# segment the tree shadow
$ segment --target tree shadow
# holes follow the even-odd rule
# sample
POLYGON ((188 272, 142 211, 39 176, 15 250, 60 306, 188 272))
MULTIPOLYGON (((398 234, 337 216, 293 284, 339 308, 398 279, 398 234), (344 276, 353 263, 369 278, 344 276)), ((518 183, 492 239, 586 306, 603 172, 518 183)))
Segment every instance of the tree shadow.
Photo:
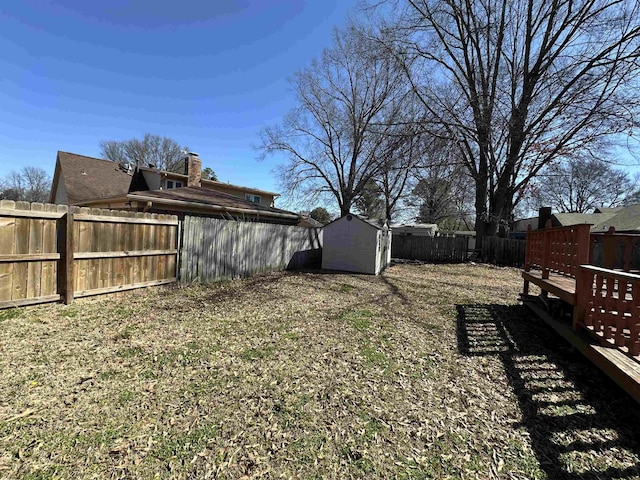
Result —
POLYGON ((522 415, 522 425, 529 433, 532 446, 541 467, 550 479, 627 479, 640 477, 640 408, 637 403, 599 370, 578 353, 574 353, 566 343, 541 321, 528 313, 525 306, 484 305, 457 305, 457 340, 460 353, 467 356, 496 356, 501 359, 509 381, 517 398, 522 415))

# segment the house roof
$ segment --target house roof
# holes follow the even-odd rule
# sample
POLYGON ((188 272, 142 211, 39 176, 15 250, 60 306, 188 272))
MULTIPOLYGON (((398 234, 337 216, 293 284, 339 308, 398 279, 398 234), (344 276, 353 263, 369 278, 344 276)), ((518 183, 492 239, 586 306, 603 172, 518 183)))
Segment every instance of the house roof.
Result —
POLYGON ((615 215, 615 212, 609 212, 605 213, 595 213, 591 214, 579 213, 557 213, 552 216, 559 222, 559 226, 566 226, 582 224, 593 224, 593 225, 601 223, 609 219, 615 215))
MULTIPOLYGON (((132 175, 122 170, 118 163, 107 160, 103 160, 67 152, 58 151, 57 158, 57 164, 59 164, 61 179, 58 175, 58 181, 63 181, 67 194, 68 203, 73 204, 88 200, 123 195, 128 191, 131 183, 132 175)), ((54 188, 57 188, 56 183, 54 178, 54 188)))
POLYGON ((581 224, 592 224, 591 232, 606 232, 613 226, 616 232, 640 232, 640 205, 631 205, 626 207, 606 208, 596 209, 596 212, 591 214, 575 213, 559 213, 552 215, 561 226, 565 226, 581 224))
POLYGON ((304 226, 308 226, 314 228, 321 228, 325 225, 320 222, 309 216, 306 216, 302 217, 301 222, 304 223, 304 226))
POLYGON ((640 232, 640 205, 637 204, 617 209, 611 217, 599 222, 590 229, 595 232, 604 232, 608 231, 609 227, 613 226, 616 232, 640 232))
POLYGON ((614 213, 618 212, 624 208, 626 207, 597 207, 594 209, 594 213, 609 213, 613 212, 614 213))
POLYGON ((183 187, 174 189, 160 190, 152 190, 131 192, 126 197, 132 200, 151 201, 159 204, 180 205, 187 207, 199 207, 205 209, 220 211, 227 211, 231 213, 244 213, 276 217, 283 217, 295 219, 300 217, 295 213, 264 205, 255 203, 241 198, 200 187, 183 187))
MULTIPOLYGON (((202 185, 207 185, 211 187, 220 186, 218 187, 235 188, 248 192, 253 193, 274 196, 280 196, 280 194, 275 192, 271 192, 250 187, 243 186, 216 181, 202 178, 201 181, 202 185)), ((182 180, 183 184, 187 184, 188 176, 186 175, 169 171, 159 170, 155 168, 147 167, 139 167, 139 170, 155 172, 160 173, 175 179, 182 180)))

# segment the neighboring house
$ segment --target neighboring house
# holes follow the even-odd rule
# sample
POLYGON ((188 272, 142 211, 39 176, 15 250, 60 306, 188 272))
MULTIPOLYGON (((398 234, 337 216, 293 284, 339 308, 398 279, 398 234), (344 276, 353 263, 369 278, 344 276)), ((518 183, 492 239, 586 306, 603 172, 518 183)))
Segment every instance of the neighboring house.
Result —
POLYGON ((388 266, 391 260, 391 231, 386 223, 382 224, 352 214, 348 214, 335 220, 324 226, 323 231, 322 269, 346 271, 371 274, 377 275, 388 266))
MULTIPOLYGON (((612 226, 617 233, 640 233, 640 205, 631 205, 626 207, 604 208, 596 208, 593 213, 559 213, 543 215, 541 210, 541 217, 550 218, 552 227, 568 226, 582 224, 591 224, 591 232, 607 232, 612 226)), ((514 225, 514 231, 526 231, 526 227, 529 223, 532 229, 538 229, 537 217, 534 219, 525 219, 516 221, 514 225)))
POLYGON ((600 209, 600 214, 606 214, 613 213, 613 216, 605 219, 594 225, 591 229, 592 232, 607 232, 610 227, 614 227, 617 234, 618 233, 640 233, 640 205, 636 204, 614 209, 600 209))
POLYGON ((294 225, 299 224, 300 216, 292 212, 274 208, 275 193, 201 178, 201 158, 191 153, 185 160, 184 174, 165 171, 150 167, 134 168, 128 164, 122 165, 111 161, 58 151, 51 193, 51 202, 55 203, 100 208, 176 214, 180 216, 187 214, 222 218, 294 225))
POLYGON ((608 212, 604 213, 596 212, 590 214, 582 213, 556 213, 551 215, 552 227, 566 226, 582 224, 590 224, 594 225, 599 224, 608 220, 615 216, 615 212, 608 212))
POLYGON ((588 214, 582 213, 556 213, 551 216, 552 226, 567 226, 581 224, 592 224, 591 232, 604 232, 608 231, 610 227, 614 227, 616 232, 621 233, 623 232, 634 233, 640 232, 640 205, 632 205, 627 207, 605 208, 596 208, 593 213, 588 214))
POLYGON ((440 231, 438 236, 455 237, 468 237, 468 250, 475 250, 476 242, 476 232, 472 230, 457 230, 455 231, 440 231))
POLYGON ((538 229, 538 224, 539 218, 538 216, 532 217, 521 219, 515 220, 511 229, 512 234, 513 233, 526 232, 529 228, 534 229, 538 229))
POLYGON ((416 223, 414 224, 400 224, 392 225, 391 228, 393 235, 414 236, 426 236, 433 237, 437 234, 438 230, 437 224, 416 223))

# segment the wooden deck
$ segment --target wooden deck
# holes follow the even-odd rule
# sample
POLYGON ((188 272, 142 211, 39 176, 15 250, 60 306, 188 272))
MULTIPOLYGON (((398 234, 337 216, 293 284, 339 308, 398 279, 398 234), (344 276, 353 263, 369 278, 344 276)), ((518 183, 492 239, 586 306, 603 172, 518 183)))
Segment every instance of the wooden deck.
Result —
POLYGON ((524 280, 540 287, 542 291, 545 291, 554 295, 571 305, 576 305, 576 279, 571 277, 554 273, 549 273, 549 278, 545 279, 543 277, 542 271, 536 270, 530 271, 523 271, 522 276, 524 280))
POLYGON ((579 351, 640 403, 640 363, 629 357, 619 350, 615 348, 601 346, 590 336, 573 330, 572 326, 551 316, 539 303, 537 297, 523 295, 521 299, 530 310, 549 325, 579 351))
POLYGON ((637 270, 640 258, 640 235, 618 235, 612 230, 606 234, 589 234, 589 225, 578 225, 567 227, 548 228, 528 232, 525 265, 522 275, 524 281, 522 301, 534 312, 635 398, 640 403, 640 276, 632 270, 637 270), (570 306, 557 311, 559 317, 554 317, 554 304, 549 303, 549 295, 557 297, 570 306), (541 290, 540 298, 529 296, 529 284, 537 285, 541 290), (571 313, 572 321, 558 318, 571 313))

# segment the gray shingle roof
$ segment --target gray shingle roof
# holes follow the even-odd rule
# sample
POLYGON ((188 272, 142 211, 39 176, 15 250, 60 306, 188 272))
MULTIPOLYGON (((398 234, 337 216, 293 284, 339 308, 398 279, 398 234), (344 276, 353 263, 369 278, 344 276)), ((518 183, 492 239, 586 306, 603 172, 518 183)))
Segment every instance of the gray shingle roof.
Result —
POLYGON ((616 232, 620 233, 625 232, 640 232, 640 205, 631 205, 618 210, 612 217, 611 217, 596 224, 591 230, 595 232, 606 232, 610 226, 614 227, 616 232))
POLYGON ((555 213, 553 216, 559 224, 559 226, 565 226, 583 224, 592 224, 594 225, 605 221, 615 215, 614 211, 605 213, 595 213, 591 214, 577 213, 555 213))
POLYGON ((103 160, 67 152, 59 151, 58 157, 62 178, 67 194, 68 203, 73 204, 85 201, 124 195, 128 192, 132 176, 120 168, 118 163, 107 160, 103 160))
POLYGON ((212 206, 250 210, 258 214, 268 214, 290 215, 292 218, 298 216, 295 213, 277 208, 259 204, 237 197, 205 188, 199 187, 183 187, 174 189, 158 190, 138 191, 129 193, 129 198, 135 198, 136 196, 157 198, 160 204, 164 200, 176 201, 202 205, 202 207, 212 206))
POLYGON ((640 205, 632 205, 627 207, 607 208, 598 209, 598 213, 589 214, 577 213, 559 213, 552 215, 561 226, 565 226, 581 224, 592 224, 591 232, 606 232, 612 225, 616 232, 640 232, 640 205))

